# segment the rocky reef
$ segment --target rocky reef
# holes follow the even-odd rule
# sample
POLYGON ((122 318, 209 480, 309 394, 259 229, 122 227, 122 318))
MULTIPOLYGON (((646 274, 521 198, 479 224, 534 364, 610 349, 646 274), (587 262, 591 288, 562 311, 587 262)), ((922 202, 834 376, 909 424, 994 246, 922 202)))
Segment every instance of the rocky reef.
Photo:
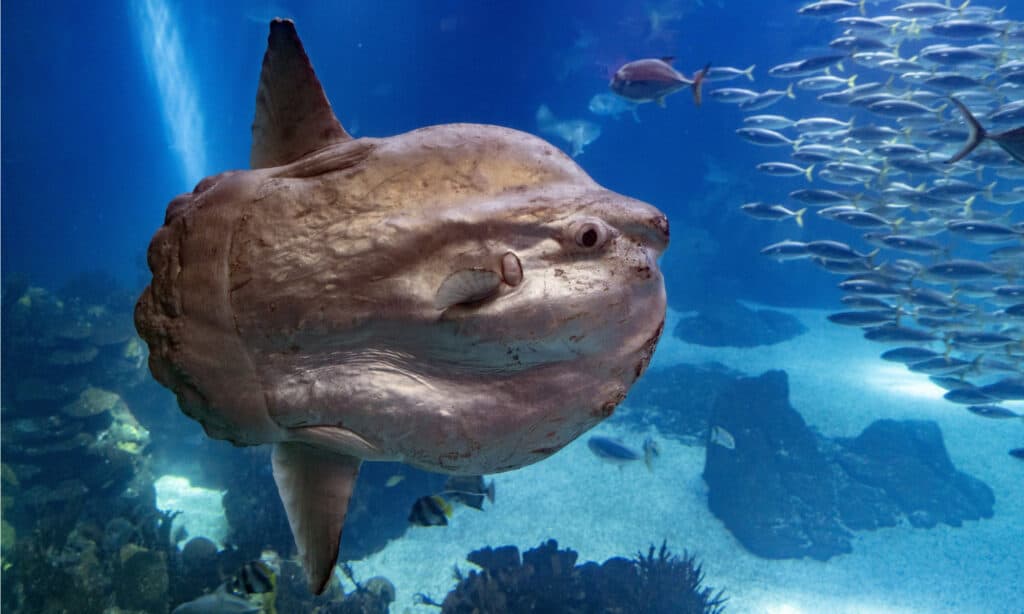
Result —
POLYGON ((736 301, 717 301, 711 304, 703 304, 695 315, 682 318, 673 331, 674 336, 690 343, 712 347, 728 346, 733 347, 753 347, 774 344, 789 340, 806 332, 806 328, 798 319, 784 312, 770 309, 752 309, 736 301))
POLYGON ((622 612, 642 612, 646 614, 709 614, 721 612, 726 599, 723 594, 703 585, 703 572, 693 556, 684 553, 682 557, 671 554, 664 543, 658 551, 652 545, 646 555, 639 553, 632 559, 616 557, 599 564, 592 562, 577 565, 578 554, 570 549, 559 549, 556 540, 548 541, 521 554, 516 546, 485 548, 470 553, 467 559, 482 569, 464 575, 456 568, 457 587, 439 604, 424 596, 424 602, 439 605, 443 614, 473 614, 483 612, 491 614, 557 612, 567 614, 590 614, 622 612))
POLYGON ((662 433, 690 444, 702 443, 707 439, 709 409, 717 397, 719 390, 729 386, 742 374, 719 363, 708 363, 700 365, 681 364, 668 368, 652 370, 651 377, 642 378, 631 390, 622 408, 610 420, 621 421, 631 427, 645 432, 655 428, 662 433))
MULTIPOLYGON (((169 612, 174 606, 208 595, 269 549, 288 557, 294 547, 281 504, 276 495, 265 457, 266 449, 240 449, 202 437, 185 436, 172 425, 180 413, 172 395, 148 378, 145 349, 135 333, 132 316, 135 292, 127 292, 103 274, 92 273, 75 279, 56 293, 15 278, 5 280, 2 298, 2 465, 2 611, 14 613, 169 612), (229 491, 224 501, 232 532, 223 550, 206 537, 173 535, 176 512, 158 510, 154 486, 155 470, 180 470, 209 485, 229 491)), ((348 518, 362 529, 348 534, 366 536, 348 545, 347 552, 362 556, 404 532, 408 507, 380 504, 385 497, 405 496, 410 501, 443 482, 443 477, 417 472, 390 489, 384 486, 390 476, 406 470, 387 463, 369 469, 370 479, 363 479, 348 518), (370 513, 371 505, 394 514, 370 513)), ((278 561, 275 593, 251 597, 278 611, 380 614, 394 597, 394 588, 382 577, 360 583, 349 575, 356 588, 346 595, 337 585, 324 597, 312 598, 297 562, 278 561)))
POLYGON ((927 528, 942 523, 952 526, 993 516, 994 493, 985 483, 955 469, 945 448, 940 429, 934 422, 881 420, 869 425, 857 438, 827 438, 813 431, 789 404, 787 379, 784 371, 770 371, 758 377, 740 377, 720 391, 711 407, 708 420, 712 428, 724 429, 732 438, 726 442, 708 442, 704 478, 708 485, 708 506, 747 549, 764 558, 810 557, 821 560, 852 551, 853 531, 892 526, 905 522, 914 527, 927 528))
POLYGON ((2 430, 4 552, 2 609, 13 612, 100 612, 114 604, 129 610, 162 611, 166 606, 169 519, 155 508, 149 461, 144 453, 151 436, 124 399, 145 380, 145 352, 131 325, 132 294, 114 290, 101 275, 77 279, 57 294, 14 278, 5 281, 2 300, 2 430))
POLYGON ((682 364, 655 370, 634 388, 613 420, 644 432, 656 427, 660 434, 688 445, 706 445, 704 479, 708 486, 708 507, 749 551, 765 558, 813 558, 821 560, 852 551, 855 532, 905 524, 920 529, 943 524, 958 527, 965 521, 992 517, 995 494, 981 481, 956 469, 949 457, 938 424, 928 421, 878 420, 854 438, 828 438, 809 427, 789 401, 788 379, 784 371, 773 370, 752 378, 715 363, 701 365, 682 364))

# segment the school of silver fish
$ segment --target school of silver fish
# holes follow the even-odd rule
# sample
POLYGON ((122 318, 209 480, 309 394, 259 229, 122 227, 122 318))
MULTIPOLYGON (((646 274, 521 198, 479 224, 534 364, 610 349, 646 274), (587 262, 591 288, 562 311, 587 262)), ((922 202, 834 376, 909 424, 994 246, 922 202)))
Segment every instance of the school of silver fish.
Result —
MULTIPOLYGON (((844 310, 829 316, 834 323, 862 328, 867 339, 895 346, 881 356, 928 376, 946 391, 945 398, 989 418, 1020 418, 1005 402, 1024 400, 1024 117, 1024 23, 1007 18, 1004 10, 965 3, 822 0, 797 9, 806 20, 831 20, 836 28, 827 53, 784 63, 767 71, 781 85, 763 91, 721 86, 707 93, 711 100, 735 104, 747 112, 737 134, 768 152, 757 170, 785 182, 777 200, 743 204, 740 209, 754 217, 802 228, 808 234, 833 233, 852 240, 787 240, 764 247, 762 253, 779 260, 806 260, 842 278, 844 310), (785 108, 815 109, 810 117, 787 116, 785 108)), ((754 75, 752 69, 719 69, 707 76, 710 83, 754 75)))

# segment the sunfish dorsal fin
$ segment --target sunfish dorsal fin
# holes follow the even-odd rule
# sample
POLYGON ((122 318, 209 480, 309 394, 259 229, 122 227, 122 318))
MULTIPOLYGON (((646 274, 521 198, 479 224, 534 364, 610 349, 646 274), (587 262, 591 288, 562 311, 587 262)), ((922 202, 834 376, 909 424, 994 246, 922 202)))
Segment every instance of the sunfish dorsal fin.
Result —
POLYGON ((263 61, 256 99, 256 110, 252 128, 253 139, 250 157, 250 166, 255 169, 282 165, 292 162, 306 154, 337 142, 351 139, 334 114, 291 20, 275 19, 271 21, 267 48, 263 61))
POLYGON ((330 580, 338 557, 340 540, 349 502, 359 470, 361 459, 319 449, 303 443, 285 442, 275 444, 272 457, 273 473, 307 577, 310 591, 316 594, 322 594, 330 580))

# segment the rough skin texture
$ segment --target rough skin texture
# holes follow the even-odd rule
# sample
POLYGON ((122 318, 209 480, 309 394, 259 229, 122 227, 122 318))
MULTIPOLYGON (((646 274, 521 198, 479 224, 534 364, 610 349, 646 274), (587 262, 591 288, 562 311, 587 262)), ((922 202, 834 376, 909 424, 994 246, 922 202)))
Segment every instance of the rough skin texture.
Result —
POLYGON ((425 128, 387 139, 344 141, 286 166, 227 173, 203 180, 192 194, 175 198, 148 252, 154 278, 137 305, 136 324, 150 346, 153 375, 177 393, 182 408, 216 437, 244 444, 303 440, 367 459, 399 459, 427 469, 465 473, 487 473, 520 467, 549 455, 611 413, 650 358, 665 316, 664 286, 655 260, 667 244, 667 219, 651 206, 604 190, 556 148, 530 135, 494 126, 455 124, 425 128), (478 303, 435 309, 436 288, 455 270, 479 268, 501 271, 501 257, 511 250, 522 262, 523 280, 478 303), (580 245, 575 234, 593 224, 604 241, 590 248, 580 245))

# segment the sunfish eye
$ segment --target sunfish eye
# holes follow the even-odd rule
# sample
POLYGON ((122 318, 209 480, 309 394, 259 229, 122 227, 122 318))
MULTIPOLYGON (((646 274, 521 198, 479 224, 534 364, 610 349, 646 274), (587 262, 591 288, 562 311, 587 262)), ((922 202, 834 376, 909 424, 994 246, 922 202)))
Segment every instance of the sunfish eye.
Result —
POLYGON ((601 224, 594 222, 585 222, 576 229, 575 236, 575 241, 578 246, 589 249, 600 247, 605 243, 608 238, 609 234, 608 230, 601 224))

